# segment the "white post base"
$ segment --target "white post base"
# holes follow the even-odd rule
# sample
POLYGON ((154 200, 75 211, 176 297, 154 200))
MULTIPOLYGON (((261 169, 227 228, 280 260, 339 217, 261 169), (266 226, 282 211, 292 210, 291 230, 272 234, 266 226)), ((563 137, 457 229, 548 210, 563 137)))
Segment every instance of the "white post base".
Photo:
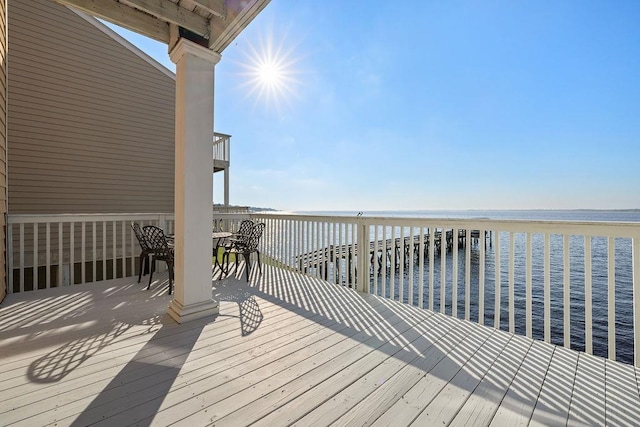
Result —
POLYGON ((171 318, 175 320, 178 323, 183 323, 199 319, 210 316, 216 316, 219 312, 219 304, 213 300, 187 305, 189 306, 184 306, 178 301, 174 299, 169 304, 167 312, 171 318))

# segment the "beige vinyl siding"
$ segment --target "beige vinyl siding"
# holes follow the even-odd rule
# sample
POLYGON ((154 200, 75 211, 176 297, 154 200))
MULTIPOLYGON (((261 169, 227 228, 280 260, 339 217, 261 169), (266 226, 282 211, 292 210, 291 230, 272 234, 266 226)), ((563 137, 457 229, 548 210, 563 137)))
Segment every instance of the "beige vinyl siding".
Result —
POLYGON ((7 292, 6 267, 6 221, 7 205, 6 200, 7 178, 6 121, 7 77, 6 71, 7 69, 7 25, 5 4, 5 0, 0 0, 0 242, 0 301, 2 301, 7 292))
POLYGON ((69 9, 47 0, 9 0, 10 37, 11 49, 9 53, 11 92, 9 103, 9 213, 73 213, 174 212, 174 109, 175 83, 173 79, 69 9))

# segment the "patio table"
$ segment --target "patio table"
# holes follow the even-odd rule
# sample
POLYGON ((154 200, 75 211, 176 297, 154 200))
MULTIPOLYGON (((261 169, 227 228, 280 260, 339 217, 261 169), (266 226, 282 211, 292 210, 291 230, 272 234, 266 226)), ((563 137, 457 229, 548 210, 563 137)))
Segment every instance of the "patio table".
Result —
POLYGON ((215 265, 221 268, 222 268, 218 258, 219 253, 219 249, 222 243, 233 235, 233 233, 229 232, 213 232, 212 235, 212 239, 216 241, 214 248, 215 265))

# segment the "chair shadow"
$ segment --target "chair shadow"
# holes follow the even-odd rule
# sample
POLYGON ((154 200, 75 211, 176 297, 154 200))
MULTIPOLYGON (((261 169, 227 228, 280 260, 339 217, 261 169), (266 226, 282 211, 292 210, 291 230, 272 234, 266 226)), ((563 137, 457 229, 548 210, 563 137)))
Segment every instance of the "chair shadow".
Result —
POLYGON ((220 301, 234 302, 238 304, 239 310, 239 316, 242 337, 249 335, 258 329, 264 318, 263 314, 255 297, 255 289, 242 281, 231 278, 218 281, 214 290, 214 298, 220 301))

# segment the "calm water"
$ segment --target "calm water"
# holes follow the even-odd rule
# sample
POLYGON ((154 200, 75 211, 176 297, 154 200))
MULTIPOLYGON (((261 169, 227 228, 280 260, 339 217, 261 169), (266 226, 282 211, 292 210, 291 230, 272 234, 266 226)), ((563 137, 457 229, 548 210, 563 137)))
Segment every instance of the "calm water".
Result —
MULTIPOLYGON (((443 218, 481 218, 497 219, 640 222, 640 210, 628 211, 552 211, 534 210, 527 211, 363 211, 365 216, 443 218)), ((620 238, 615 240, 616 346, 617 360, 632 364, 632 273, 631 240, 620 238)), ((608 321, 607 295, 608 291, 608 243, 606 238, 594 237, 592 241, 592 268, 593 340, 594 354, 607 357, 608 321)), ((572 349, 584 350, 585 342, 584 328, 585 316, 584 274, 584 236, 570 236, 571 340, 572 349)), ((508 329, 508 274, 509 234, 503 232, 497 241, 495 234, 491 245, 487 245, 485 265, 485 324, 493 326, 495 299, 495 247, 500 241, 501 317, 501 329, 508 329)), ((559 235, 551 235, 551 341, 555 344, 563 345, 563 238, 559 235)), ((532 234, 533 258, 532 266, 533 322, 533 337, 539 339, 544 339, 544 315, 544 237, 540 234, 532 234)), ((525 233, 515 233, 515 258, 514 281, 516 333, 525 335, 525 233)), ((478 314, 479 244, 471 247, 471 319, 477 322, 478 314)), ((465 250, 461 247, 458 254, 458 317, 464 317, 465 250)), ((434 262, 434 309, 439 311, 440 291, 440 254, 436 252, 434 262)), ((425 258, 423 291, 425 307, 429 299, 429 265, 425 258)), ((419 275, 419 266, 414 265, 413 282, 414 304, 418 301, 419 275)), ((446 255, 446 282, 451 283, 453 255, 449 250, 446 255)), ((355 216, 358 212, 304 212, 304 214, 317 214, 355 216)), ((404 271, 404 288, 405 302, 409 300, 408 266, 404 271)), ((451 315, 451 288, 447 287, 445 312, 451 315)), ((397 270, 394 274, 394 297, 398 299, 399 275, 397 270)), ((386 296, 391 290, 390 271, 386 271, 386 296)), ((378 280, 378 294, 382 291, 382 276, 378 280)))

